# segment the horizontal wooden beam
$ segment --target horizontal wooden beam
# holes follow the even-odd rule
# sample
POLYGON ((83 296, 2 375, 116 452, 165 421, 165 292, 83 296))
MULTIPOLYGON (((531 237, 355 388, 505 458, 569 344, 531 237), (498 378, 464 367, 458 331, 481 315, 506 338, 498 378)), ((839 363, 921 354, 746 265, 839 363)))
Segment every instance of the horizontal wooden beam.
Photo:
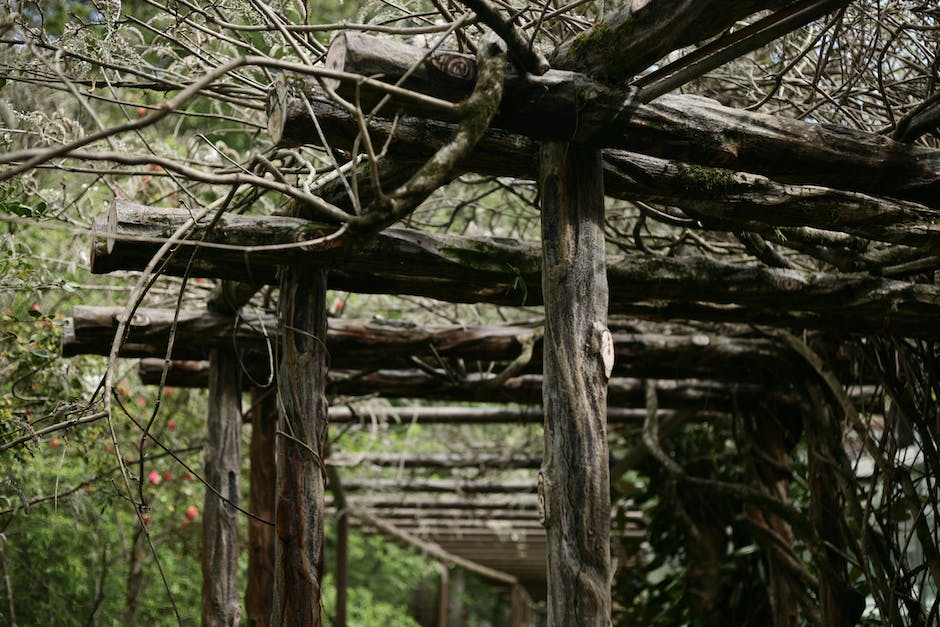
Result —
MULTIPOLYGON (((542 367, 542 342, 538 328, 521 327, 433 325, 421 326, 395 321, 330 318, 326 342, 332 369, 411 368, 416 357, 435 367, 461 360, 466 364, 481 363, 485 369, 489 364, 517 361, 531 343, 532 352, 520 372, 539 373, 542 367)), ((744 381, 780 380, 781 372, 798 373, 802 363, 787 349, 768 338, 736 338, 704 333, 677 335, 614 332, 615 375, 664 379, 681 378, 744 381)), ((278 337, 277 317, 246 311, 237 316, 204 311, 180 311, 140 308, 135 311, 119 356, 153 358, 165 356, 171 335, 174 339, 172 359, 204 359, 213 347, 265 353, 272 351, 278 337)), ((65 357, 81 354, 110 355, 112 341, 124 308, 77 306, 62 332, 62 352, 65 357)))
MULTIPOLYGON (((189 254, 176 254, 164 265, 164 273, 272 283, 280 266, 294 263, 330 266, 330 286, 344 291, 417 295, 453 302, 481 302, 513 306, 541 304, 541 259, 537 245, 507 238, 471 238, 430 234, 406 229, 388 229, 369 240, 341 238, 320 246, 297 244, 328 232, 330 228, 293 218, 225 214, 212 226, 200 222, 189 235, 196 243, 180 244, 180 252, 200 248, 191 264, 189 254), (292 245, 282 249, 256 248, 268 244, 292 245)), ((940 331, 934 322, 940 314, 940 288, 860 274, 835 274, 779 269, 692 257, 629 256, 608 256, 611 314, 641 312, 652 318, 716 319, 784 327, 833 329, 849 333, 889 333, 914 337, 936 338, 940 331)), ((92 262, 94 273, 144 268, 163 241, 191 217, 184 209, 161 209, 117 203, 110 224, 99 223, 92 262)))
MULTIPOLYGON (((409 425, 413 423, 424 424, 543 424, 544 418, 541 407, 525 406, 450 407, 442 406, 366 408, 355 410, 351 406, 340 405, 330 407, 329 416, 331 424, 341 424, 354 422, 367 424, 374 420, 382 421, 387 424, 409 425)), ((641 424, 645 418, 645 409, 633 409, 608 406, 607 413, 608 424, 641 424)), ((727 414, 716 411, 696 411, 691 415, 698 421, 717 420, 727 417, 727 414)), ((664 420, 689 413, 675 410, 660 410, 660 417, 664 420)))
MULTIPOLYGON (((700 219, 709 229, 766 232, 782 227, 808 227, 840 232, 876 241, 908 245, 932 254, 940 253, 940 231, 935 225, 940 219, 940 211, 918 203, 817 185, 782 184, 762 175, 672 161, 628 151, 610 149, 603 152, 605 193, 609 197, 658 203, 682 208, 692 217, 700 219)), ((456 131, 455 125, 417 118, 387 119, 371 116, 366 123, 373 140, 383 144, 390 139, 391 162, 379 168, 384 187, 394 187, 408 164, 428 157, 450 139, 456 131)), ((534 158, 538 148, 534 140, 494 129, 484 137, 479 147, 461 163, 462 170, 481 174, 534 178, 536 170, 534 158)), ((328 142, 350 147, 359 129, 351 115, 324 97, 310 98, 310 106, 328 142)), ((328 181, 317 191, 333 204, 348 203, 346 188, 336 181, 328 181)), ((357 186, 361 198, 371 199, 371 183, 368 168, 361 168, 357 186)), ((313 214, 300 208, 301 217, 316 218, 313 214)))
POLYGON ((542 456, 517 454, 513 455, 483 454, 472 455, 450 454, 409 454, 371 453, 367 454, 345 453, 332 453, 326 460, 326 464, 346 468, 365 466, 373 466, 399 468, 458 469, 472 468, 481 469, 532 469, 539 468, 542 456))
MULTIPOLYGON (((677 161, 761 174, 782 182, 817 185, 903 198, 940 209, 940 150, 898 143, 884 136, 828 124, 815 124, 731 108, 698 96, 666 95, 649 104, 636 104, 633 92, 611 88, 571 72, 551 71, 540 77, 508 77, 500 112, 493 126, 539 140, 569 140, 605 148, 618 148, 677 161)), ((472 58, 461 61, 466 70, 459 76, 443 73, 431 62, 421 61, 428 51, 375 37, 359 36, 343 41, 345 48, 357 47, 356 53, 343 55, 343 69, 353 75, 371 71, 373 61, 369 49, 374 47, 381 57, 382 81, 396 83, 407 75, 414 82, 425 69, 430 78, 410 85, 417 91, 430 91, 437 97, 458 101, 467 95, 474 84, 475 68, 472 58)), ((318 82, 297 77, 289 78, 290 88, 273 91, 269 129, 276 140, 290 144, 321 143, 306 103, 321 96, 318 82)), ((367 106, 387 94, 354 80, 337 84, 340 93, 367 106)), ((396 100, 385 109, 392 112, 403 107, 411 115, 443 117, 438 109, 421 108, 414 100, 396 100)), ((351 137, 358 133, 358 124, 350 124, 347 132, 351 137)))
MULTIPOLYGON (((542 400, 542 377, 538 375, 523 375, 495 383, 487 382, 493 376, 473 375, 462 381, 456 381, 417 370, 380 370, 369 372, 330 372, 327 393, 333 397, 355 397, 375 395, 385 398, 420 399, 440 401, 539 405, 542 400)), ((782 392, 775 395, 759 385, 741 384, 732 386, 715 382, 694 380, 659 380, 657 384, 660 408, 686 411, 729 412, 737 405, 752 407, 765 403, 791 411, 795 399, 782 392)), ((616 377, 608 381, 608 403, 615 407, 642 407, 646 405, 642 380, 616 377)), ((201 362, 170 362, 165 384, 175 387, 206 387, 208 369, 201 362)), ((149 385, 159 384, 163 376, 164 359, 143 359, 138 370, 142 383, 149 385)))
POLYGON ((488 494, 537 494, 537 487, 535 481, 525 482, 520 481, 500 483, 482 480, 459 480, 441 479, 437 480, 421 479, 409 480, 387 479, 375 479, 365 480, 343 479, 343 489, 348 492, 374 491, 384 493, 391 492, 414 493, 412 492, 427 493, 488 494))

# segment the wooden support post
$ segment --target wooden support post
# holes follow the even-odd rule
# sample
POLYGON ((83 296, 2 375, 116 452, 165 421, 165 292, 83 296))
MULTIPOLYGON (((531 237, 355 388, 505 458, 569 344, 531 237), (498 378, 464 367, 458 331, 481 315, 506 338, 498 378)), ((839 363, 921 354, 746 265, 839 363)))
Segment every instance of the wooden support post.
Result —
POLYGON ((543 404, 545 411, 545 454, 539 480, 539 503, 548 538, 548 626, 604 627, 610 625, 610 507, 608 453, 606 437, 606 385, 613 366, 613 345, 607 326, 608 289, 605 260, 604 211, 601 152, 567 143, 545 143, 541 151, 540 193, 541 197, 543 262, 542 283, 545 313, 543 404))
MULTIPOLYGON (((335 579, 336 593, 334 627, 346 627, 347 621, 348 564, 348 546, 349 522, 348 505, 339 472, 335 465, 330 465, 325 468, 333 496, 333 504, 336 511, 337 530, 336 575, 335 579)), ((326 456, 331 457, 331 453, 326 456)))
POLYGON ((465 623, 464 620, 464 604, 463 600, 465 592, 465 571, 458 567, 453 569, 453 573, 450 578, 448 608, 448 619, 447 623, 448 627, 463 627, 465 623))
POLYGON ((323 568, 324 496, 325 477, 322 457, 327 431, 327 407, 324 393, 326 365, 324 340, 326 336, 326 272, 318 268, 303 268, 295 266, 285 270, 280 293, 280 321, 283 326, 282 341, 282 357, 278 379, 279 400, 281 407, 277 444, 277 469, 276 552, 274 625, 322 625, 320 590, 323 568))
POLYGON ((208 435, 205 451, 205 478, 208 486, 205 494, 203 526, 202 587, 202 626, 226 626, 239 625, 241 614, 238 580, 238 513, 236 509, 239 497, 241 406, 238 362, 233 353, 222 348, 210 351, 208 435))
POLYGON ((256 388, 252 394, 250 461, 250 511, 262 520, 250 519, 248 532, 249 542, 248 567, 246 593, 246 622, 249 627, 265 627, 269 624, 273 607, 275 538, 274 527, 261 521, 273 521, 275 517, 276 491, 276 469, 275 454, 278 414, 276 393, 273 389, 261 390, 256 388))
POLYGON ((817 599, 819 605, 821 624, 833 627, 849 627, 857 624, 865 608, 865 597, 851 587, 848 570, 848 530, 845 520, 846 497, 837 475, 849 467, 841 461, 846 452, 841 449, 842 425, 833 415, 832 408, 820 385, 813 380, 804 386, 807 393, 804 421, 804 431, 807 450, 807 469, 810 498, 809 514, 817 539, 811 548, 817 573, 818 586, 817 599))
POLYGON ((349 516, 343 511, 337 516, 336 594, 335 627, 347 627, 348 562, 349 516))
POLYGON ((439 568, 440 572, 439 587, 438 618, 437 623, 438 627, 448 627, 449 603, 450 588, 449 587, 449 568, 445 563, 440 563, 439 568))

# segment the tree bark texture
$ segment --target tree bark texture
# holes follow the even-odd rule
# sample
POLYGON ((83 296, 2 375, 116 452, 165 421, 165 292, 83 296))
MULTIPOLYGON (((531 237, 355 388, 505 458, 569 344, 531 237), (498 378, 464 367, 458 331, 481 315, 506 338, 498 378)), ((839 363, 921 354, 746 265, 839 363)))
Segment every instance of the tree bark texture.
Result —
POLYGON ((845 455, 844 451, 835 452, 841 445, 843 426, 833 418, 831 409, 819 385, 810 381, 806 386, 807 392, 804 425, 807 450, 807 469, 810 499, 810 518, 816 537, 812 551, 817 573, 818 585, 817 600, 822 624, 833 627, 851 627, 857 624, 865 608, 864 596, 850 586, 848 571, 848 554, 847 529, 845 521, 845 498, 841 491, 841 483, 835 475, 844 470, 836 455, 845 455))
MULTIPOLYGON (((274 283, 279 263, 330 264, 332 288, 361 293, 389 293, 426 296, 452 302, 484 302, 512 306, 542 304, 541 258, 535 245, 506 238, 468 238, 430 234, 406 229, 389 228, 368 241, 341 239, 313 248, 276 251, 250 251, 254 245, 305 241, 333 230, 295 218, 224 215, 209 234, 201 224, 191 236, 212 243, 244 244, 248 249, 241 251, 201 248, 192 266, 187 255, 176 255, 165 267, 166 274, 274 283)), ((937 337, 940 329, 934 322, 940 312, 940 288, 860 274, 834 274, 781 269, 724 262, 698 257, 669 257, 630 255, 609 258, 607 271, 612 296, 610 311, 658 319, 690 319, 732 321, 788 327, 833 329, 862 333, 890 333, 915 337, 937 337)), ((96 239, 91 269, 97 273, 144 268, 159 245, 135 240, 140 235, 164 239, 190 215, 188 211, 119 204, 108 236, 96 239)))
POLYGON ((280 316, 284 329, 281 344, 282 357, 278 377, 278 393, 281 406, 277 447, 276 571, 275 576, 274 625, 320 627, 322 623, 321 586, 323 567, 325 469, 322 460, 327 432, 327 407, 325 396, 326 352, 323 341, 326 336, 326 273, 323 269, 295 266, 286 269, 280 295, 280 316))
POLYGON ((277 490, 277 479, 275 455, 278 418, 277 398, 273 390, 262 390, 255 388, 252 393, 250 456, 250 511, 262 520, 248 519, 248 567, 246 593, 246 622, 249 627, 268 627, 273 609, 275 561, 275 528, 261 521, 275 521, 277 490))
MULTIPOLYGON (((713 100, 697 96, 666 95, 649 104, 637 104, 633 91, 608 87, 577 73, 550 71, 538 77, 507 74, 505 93, 494 127, 540 140, 568 140, 603 148, 621 148, 673 160, 762 174, 786 183, 811 184, 898 197, 940 207, 936 192, 940 189, 940 150, 898 143, 886 137, 829 124, 815 124, 726 107, 713 100)), ((474 83, 476 67, 474 59, 443 52, 422 61, 428 51, 375 37, 344 35, 332 44, 343 47, 342 69, 353 74, 371 75, 380 67, 382 81, 395 83, 411 71, 403 86, 456 102, 466 97, 474 83)), ((273 91, 268 109, 274 114, 268 125, 274 139, 284 144, 322 143, 304 101, 320 97, 316 81, 294 77, 289 79, 291 88, 273 91)), ((386 94, 350 80, 337 86, 341 94, 370 105, 386 94)), ((389 110, 403 109, 412 116, 448 118, 440 109, 423 107, 411 100, 394 100, 389 110)), ((350 138, 359 133, 357 124, 348 125, 350 138)), ((609 57, 629 59, 619 51, 609 57)))
MULTIPOLYGON (((783 184, 761 175, 663 159, 622 150, 604 150, 605 194, 610 197, 658 203, 679 207, 692 216, 701 219, 709 228, 768 232, 778 227, 804 226, 841 232, 877 241, 909 245, 933 254, 940 250, 940 234, 935 226, 939 216, 936 209, 917 203, 816 185, 783 184)), ((410 161, 427 157, 449 140, 455 131, 454 125, 430 120, 403 118, 394 120, 372 117, 367 122, 372 140, 383 143, 391 138, 389 148, 394 162, 380 161, 380 176, 386 186, 393 187, 399 183, 403 172, 410 172, 417 167, 407 165, 410 161)), ((492 128, 478 145, 478 149, 461 162, 462 169, 480 174, 537 178, 536 143, 528 138, 492 128)), ((323 97, 311 96, 310 105, 329 142, 341 146, 351 146, 358 129, 352 116, 323 97)), ((331 182, 317 191, 334 204, 345 201, 346 189, 337 183, 331 182)), ((371 199, 371 180, 364 168, 358 178, 363 205, 371 199)), ((301 207, 298 215, 314 218, 301 207)))
POLYGON ((623 7, 592 27, 558 47, 550 59, 552 67, 583 72, 597 79, 615 84, 623 83, 670 52, 710 38, 733 26, 736 22, 760 10, 775 8, 785 5, 787 0, 633 0, 623 3, 623 7))
POLYGON ((548 625, 562 627, 571 625, 604 627, 611 624, 610 569, 610 499, 608 453, 606 434, 607 381, 613 367, 613 351, 607 326, 608 290, 606 272, 602 168, 600 152, 572 144, 548 143, 542 147, 540 182, 543 253, 543 289, 546 318, 544 364, 545 454, 539 480, 540 505, 548 537, 548 625))
MULTIPOLYGON (((330 318, 326 342, 331 369, 363 370, 412 366, 414 356, 436 366, 444 360, 451 364, 480 362, 515 363, 522 373, 541 373, 543 341, 539 329, 525 327, 416 325, 368 320, 330 318)), ((674 335, 617 332, 612 335, 616 357, 614 375, 658 379, 695 378, 741 382, 778 381, 782 372, 795 377, 804 365, 773 339, 723 336, 710 334, 674 335)), ((245 312, 237 316, 195 311, 178 311, 141 308, 135 311, 120 357, 163 357, 172 332, 174 339, 173 359, 203 359, 211 348, 249 350, 255 355, 241 361, 267 361, 278 336, 276 318, 245 312)), ((75 306, 70 323, 63 327, 62 355, 94 354, 108 355, 122 308, 75 306)))
POLYGON ((241 397, 238 362, 231 351, 217 349, 210 352, 209 395, 207 428, 208 432, 205 449, 205 477, 207 484, 204 503, 202 573, 202 625, 217 627, 239 626, 241 618, 240 592, 238 582, 238 533, 239 519, 238 510, 241 463, 240 450, 241 420, 241 397))
MULTIPOLYGON (((799 578, 792 570, 791 565, 801 563, 794 549, 794 537, 792 529, 783 519, 752 504, 744 504, 744 518, 759 531, 755 536, 755 540, 765 553, 767 561, 768 593, 774 627, 799 627, 799 603, 802 584, 799 578)), ((768 420, 752 415, 740 416, 740 426, 735 431, 743 440, 738 448, 745 453, 753 479, 758 488, 782 503, 789 503, 790 453, 793 444, 788 445, 787 439, 796 441, 793 425, 786 425, 775 415, 768 420)))

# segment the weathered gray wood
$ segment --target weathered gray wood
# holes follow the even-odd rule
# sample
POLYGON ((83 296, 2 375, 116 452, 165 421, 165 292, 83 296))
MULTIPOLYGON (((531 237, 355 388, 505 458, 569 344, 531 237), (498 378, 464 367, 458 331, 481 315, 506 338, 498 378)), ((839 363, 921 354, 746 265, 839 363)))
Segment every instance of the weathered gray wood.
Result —
POLYGON ((318 627, 322 624, 321 587, 323 568, 325 470, 322 460, 327 433, 327 406, 325 398, 326 352, 323 341, 326 335, 326 272, 319 268, 294 266, 286 270, 280 293, 280 316, 285 328, 281 343, 282 356, 277 387, 281 412, 277 445, 277 479, 275 600, 272 624, 280 626, 307 625, 318 627))
MULTIPOLYGON (((777 227, 804 226, 846 233, 873 240, 917 247, 929 253, 940 251, 940 232, 935 225, 940 219, 939 210, 917 203, 816 185, 783 184, 761 175, 666 160, 627 151, 611 149, 604 151, 604 171, 605 194, 610 197, 659 203, 682 208, 692 216, 699 218, 711 229, 771 232, 777 227)), ((399 184, 410 160, 426 157, 448 140, 455 130, 452 124, 411 118, 392 120, 374 117, 367 122, 374 141, 384 142, 392 135, 390 148, 395 160, 380 162, 381 179, 390 187, 399 184)), ((465 170, 482 174, 533 178, 537 176, 536 143, 524 137, 492 129, 462 164, 465 170)), ((357 129, 349 113, 321 97, 311 99, 310 104, 329 142, 350 148, 357 129)), ((335 205, 344 199, 345 189, 335 181, 317 191, 335 205)), ((371 184, 366 170, 359 178, 364 205, 371 197, 371 184)), ((312 219, 316 215, 300 206, 300 215, 312 219)), ((874 190, 875 195, 891 191, 874 190)))
MULTIPOLYGON (((938 207, 937 192, 940 188, 940 151, 896 142, 884 136, 826 124, 816 124, 725 107, 713 100, 696 96, 666 95, 649 104, 637 105, 632 92, 610 88, 571 72, 551 71, 540 77, 521 78, 508 74, 501 112, 494 120, 494 126, 542 140, 570 140, 606 148, 619 148, 679 161, 762 174, 786 183, 811 184, 903 198, 938 207)), ((368 73, 379 60, 384 70, 382 81, 397 83, 427 51, 368 36, 345 39, 344 69, 351 73, 368 73), (357 46, 355 56, 347 51, 357 46)), ((293 89, 276 92, 282 99, 269 106, 288 112, 269 128, 274 138, 286 144, 321 143, 300 92, 310 100, 321 98, 317 82, 291 78, 293 89)), ((427 69, 429 80, 412 85, 416 90, 429 89, 432 95, 456 101, 464 98, 473 84, 473 60, 467 58, 462 76, 452 73, 442 77, 427 69)), ((385 95, 355 82, 340 83, 340 93, 353 98, 357 94, 367 104, 385 95)), ((394 101, 414 115, 442 117, 438 109, 423 109, 412 101, 394 101)), ((358 132, 358 124, 349 124, 347 133, 354 137, 358 132)))
POLYGON ((548 626, 604 627, 611 625, 610 566, 610 493, 606 421, 607 387, 614 361, 612 341, 607 325, 608 292, 605 251, 603 178, 600 152, 574 144, 548 143, 541 150, 540 192, 543 253, 542 283, 545 306, 545 332, 543 402, 545 413, 544 459, 539 476, 539 503, 549 542, 547 554, 548 626))
MULTIPOLYGON (((331 372, 327 392, 332 396, 351 397, 375 394, 387 398, 406 398, 456 402, 540 404, 542 399, 542 377, 538 375, 525 375, 508 379, 497 385, 487 384, 485 377, 473 376, 462 382, 452 381, 417 370, 399 371, 381 371, 367 372, 331 372)), ((712 412, 731 412, 736 401, 739 405, 749 406, 755 403, 772 402, 783 410, 793 403, 786 394, 768 395, 766 388, 757 385, 741 384, 732 389, 729 385, 706 381, 682 380, 678 381, 661 381, 657 383, 661 407, 672 409, 712 412)), ((166 384, 175 387, 206 387, 206 362, 173 361, 167 371, 166 384)), ((640 380, 627 378, 613 378, 608 383, 608 399, 613 407, 642 407, 644 396, 640 380)), ((163 360, 144 359, 140 361, 139 374, 144 384, 155 384, 159 382, 157 373, 162 372, 163 360)))
POLYGON ((335 452, 325 461, 329 465, 343 467, 361 465, 367 466, 371 465, 386 467, 451 469, 459 468, 500 469, 514 469, 539 468, 540 457, 520 454, 510 455, 488 454, 467 455, 453 454, 437 454, 415 455, 373 453, 365 454, 335 452))
POLYGON ((670 52, 707 39, 734 25, 738 21, 757 11, 783 6, 788 0, 632 0, 596 25, 559 47, 549 59, 553 67, 584 72, 598 79, 613 83, 622 83, 670 52))
MULTIPOLYGON (((190 266, 188 254, 170 260, 164 271, 169 274, 275 282, 279 263, 331 264, 331 286, 344 291, 420 295, 453 302, 484 302, 502 305, 537 305, 542 303, 540 256, 536 245, 504 238, 466 238, 431 234, 403 229, 388 229, 366 241, 340 239, 320 248, 252 251, 251 245, 295 243, 324 233, 324 227, 294 218, 224 215, 210 234, 201 224, 192 236, 210 244, 221 241, 248 246, 246 251, 211 249, 204 242, 195 261, 190 266)), ((800 328, 820 328, 862 333, 888 333, 918 337, 937 337, 940 329, 934 322, 940 314, 940 288, 859 274, 814 273, 737 264, 696 257, 621 256, 608 258, 608 279, 612 296, 611 312, 638 314, 655 319, 694 319, 732 321, 800 328)), ((94 272, 144 268, 159 244, 134 239, 141 234, 161 241, 190 216, 186 210, 117 205, 113 231, 96 238, 92 266, 94 272), (109 238, 114 245, 110 252, 106 249, 109 238)))
POLYGON ((240 587, 238 582, 239 526, 238 510, 241 463, 240 452, 241 418, 241 400, 238 365, 231 352, 220 349, 210 352, 208 419, 207 423, 208 433, 205 448, 205 480, 208 486, 205 492, 202 533, 202 625, 233 626, 241 623, 240 587))
POLYGON ((710 42, 699 46, 679 59, 643 76, 631 83, 640 88, 639 98, 646 103, 701 76, 706 73, 759 48, 779 37, 849 4, 851 0, 803 0, 790 3, 784 8, 732 32, 726 32, 710 42))
MULTIPOLYGON (((536 329, 523 327, 415 325, 379 321, 329 318, 326 345, 333 369, 409 368, 415 356, 436 367, 442 361, 513 363, 532 344, 531 357, 526 364, 518 363, 521 373, 541 373, 543 342, 536 329)), ((782 371, 793 377, 804 366, 773 339, 723 336, 710 334, 674 335, 615 332, 613 338, 616 358, 614 373, 618 376, 664 379, 695 378, 744 382, 780 380, 782 371)), ((246 349, 257 355, 242 362, 265 360, 278 336, 275 317, 246 312, 237 317, 206 312, 161 310, 142 308, 135 311, 124 348, 118 354, 123 357, 156 357, 165 355, 171 328, 175 336, 173 359, 202 359, 212 347, 246 349)), ((92 354, 109 355, 121 307, 74 307, 71 322, 63 327, 62 355, 92 354)))
MULTIPOLYGON (((521 406, 517 407, 449 407, 433 406, 390 408, 373 412, 355 412, 344 406, 330 407, 329 415, 331 424, 358 422, 368 423, 374 418, 393 424, 409 425, 413 422, 420 424, 543 424, 543 414, 540 407, 521 406)), ((645 410, 613 407, 607 407, 607 424, 631 424, 642 423, 645 415, 645 410)), ((697 411, 686 415, 700 421, 721 419, 726 416, 716 411, 697 411)), ((661 410, 660 414, 663 420, 670 420, 681 413, 671 410, 661 410)))

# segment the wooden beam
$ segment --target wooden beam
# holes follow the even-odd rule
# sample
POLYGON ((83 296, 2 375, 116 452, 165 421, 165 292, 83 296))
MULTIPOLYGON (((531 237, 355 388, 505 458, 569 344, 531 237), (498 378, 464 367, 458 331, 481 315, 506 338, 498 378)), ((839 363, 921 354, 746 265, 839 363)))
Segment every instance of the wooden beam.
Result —
POLYGON ((322 625, 321 588, 323 569, 325 476, 322 459, 327 432, 327 406, 324 394, 326 378, 326 351, 322 340, 326 335, 326 272, 318 267, 296 266, 285 270, 280 292, 280 317, 285 327, 281 343, 282 356, 277 386, 280 414, 277 444, 277 499, 276 522, 277 542, 273 623, 277 625, 322 625))
POLYGON ((609 626, 611 618, 610 507, 609 469, 606 427, 607 383, 614 365, 613 342, 607 326, 608 290, 605 250, 602 165, 599 151, 574 144, 546 143, 541 150, 540 194, 543 260, 542 288, 545 305, 545 336, 543 394, 545 417, 543 466, 538 479, 540 515, 547 532, 548 625, 609 626))
POLYGON ((218 349, 210 353, 209 394, 207 427, 208 433, 205 448, 205 478, 206 484, 202 533, 202 625, 238 625, 241 616, 240 589, 238 584, 239 526, 238 506, 241 465, 240 449, 241 431, 241 398, 238 364, 229 351, 218 349))
MULTIPOLYGON (((411 368, 415 356, 434 366, 462 359, 465 363, 514 362, 531 343, 532 354, 527 363, 517 362, 523 372, 540 373, 543 342, 536 327, 429 325, 421 326, 400 322, 330 318, 326 342, 332 369, 411 368)), ((614 375, 653 378, 703 378, 744 382, 779 380, 782 371, 795 376, 804 363, 772 339, 722 336, 704 333, 688 335, 647 334, 614 332, 613 337, 616 361, 614 375)), ((275 316, 246 311, 237 316, 207 312, 139 308, 128 326, 128 334, 119 355, 123 357, 156 357, 165 355, 171 335, 174 339, 173 359, 202 359, 213 346, 261 353, 258 359, 264 362, 279 334, 275 316)), ((62 327, 62 355, 109 354, 123 307, 74 307, 70 323, 62 327)))
MULTIPOLYGON (((422 424, 543 424, 543 415, 541 407, 531 406, 502 407, 498 406, 484 407, 448 407, 444 406, 394 407, 358 410, 345 406, 334 406, 329 409, 329 419, 331 424, 340 424, 352 422, 370 423, 373 419, 392 424, 409 425, 413 423, 422 424)), ((607 424, 642 424, 645 416, 645 410, 614 407, 607 407, 607 424)), ((692 414, 697 421, 720 419, 726 415, 716 411, 697 411, 692 414)), ((670 419, 682 413, 671 410, 661 410, 660 415, 664 420, 670 419)))
POLYGON ((633 0, 589 29, 561 45, 549 59, 553 67, 587 73, 599 80, 615 84, 623 83, 670 52, 710 38, 735 25, 738 21, 764 9, 776 8, 785 4, 787 0, 633 0))
MULTIPOLYGON (((187 255, 178 255, 168 262, 163 272, 170 274, 274 282, 279 263, 331 264, 331 287, 347 291, 419 295, 455 302, 485 302, 502 305, 541 305, 541 257, 535 245, 515 240, 443 236, 402 229, 388 229, 367 241, 342 239, 312 250, 295 249, 272 252, 251 249, 261 244, 294 244, 324 232, 324 227, 294 218, 224 215, 210 232, 201 224, 191 236, 203 242, 192 266, 187 255), (212 243, 245 244, 242 250, 212 249, 212 243)), ((932 322, 940 315, 940 288, 860 274, 835 274, 786 270, 692 257, 631 256, 609 257, 607 272, 611 295, 610 310, 614 313, 642 312, 653 319, 715 319, 800 328, 819 328, 862 333, 891 333, 916 337, 938 337, 940 328, 932 322)), ((189 219, 189 211, 118 204, 110 230, 101 222, 102 236, 96 238, 92 267, 98 273, 143 268, 176 226, 189 219)))
MULTIPOLYGON (((713 100, 697 96, 666 95, 649 104, 637 104, 633 92, 600 85, 581 75, 551 70, 541 77, 507 75, 503 107, 493 126, 538 140, 569 140, 604 148, 617 148, 688 163, 763 174, 781 182, 818 185, 901 198, 940 208, 940 150, 899 143, 880 135, 827 124, 816 124, 726 107, 713 100)), ((413 87, 458 102, 473 88, 474 59, 461 60, 466 69, 464 78, 436 73, 426 62, 415 65, 428 51, 368 36, 345 39, 344 47, 359 46, 357 53, 344 55, 344 70, 354 74, 370 72, 374 47, 385 71, 380 80, 395 83, 407 75, 411 80, 424 69, 430 78, 413 87)), ((316 81, 292 76, 291 89, 274 92, 272 108, 286 112, 268 125, 274 138, 286 144, 322 143, 306 105, 324 97, 316 81)), ((386 95, 354 80, 337 85, 341 94, 368 104, 386 95)), ((441 117, 438 109, 423 109, 403 100, 388 108, 405 107, 410 115, 441 117)), ((360 130, 351 115, 345 134, 351 141, 360 130)), ((349 149, 349 145, 338 144, 334 147, 349 149)))
MULTIPOLYGON (((332 396, 346 397, 376 395, 386 398, 418 398, 429 400, 484 403, 512 403, 538 405, 542 398, 542 377, 538 375, 527 375, 511 378, 496 385, 487 385, 487 377, 472 377, 466 381, 456 382, 415 370, 403 371, 377 371, 361 373, 331 372, 327 393, 332 396)), ((747 406, 770 404, 782 410, 791 406, 792 402, 785 393, 770 394, 765 386, 742 384, 734 386, 708 381, 689 380, 667 381, 657 381, 660 404, 664 408, 691 411, 706 411, 711 417, 716 412, 731 412, 735 403, 747 406)), ((618 407, 639 407, 643 405, 643 388, 639 379, 615 378, 608 381, 608 397, 611 404, 618 407)), ((206 371, 204 362, 170 362, 166 384, 175 387, 206 387, 206 371)), ((159 383, 164 365, 163 360, 146 360, 141 360, 138 372, 143 383, 150 385, 159 383)))
MULTIPOLYGON (((767 232, 779 227, 802 226, 841 232, 877 241, 910 245, 929 253, 940 249, 940 232, 933 226, 940 218, 939 210, 917 203, 816 185, 783 184, 761 175, 668 160, 621 150, 604 150, 604 171, 605 193, 609 197, 658 203, 679 207, 703 221, 708 228, 767 232)), ((410 160, 427 158, 453 135, 455 127, 449 124, 413 118, 389 119, 370 117, 367 122, 372 140, 383 143, 392 137, 389 149, 395 160, 380 162, 380 172, 385 185, 394 187, 410 160)), ((538 152, 535 142, 520 135, 513 135, 497 129, 484 136, 478 150, 465 159, 461 166, 466 170, 486 175, 512 176, 535 179, 538 166, 532 156, 538 152)), ((344 146, 350 145, 358 130, 352 115, 323 98, 311 98, 310 105, 328 140, 344 146)), ((334 204, 349 201, 345 187, 330 181, 317 191, 334 204)), ((367 168, 362 168, 358 184, 361 198, 370 199, 371 183, 367 168)), ((300 216, 315 218, 301 210, 300 216)))
POLYGON ((409 468, 453 469, 462 468, 495 469, 534 469, 540 466, 541 460, 539 456, 518 454, 512 455, 484 454, 471 455, 447 454, 434 454, 416 455, 372 453, 364 454, 333 452, 325 464, 339 467, 370 466, 409 468))

